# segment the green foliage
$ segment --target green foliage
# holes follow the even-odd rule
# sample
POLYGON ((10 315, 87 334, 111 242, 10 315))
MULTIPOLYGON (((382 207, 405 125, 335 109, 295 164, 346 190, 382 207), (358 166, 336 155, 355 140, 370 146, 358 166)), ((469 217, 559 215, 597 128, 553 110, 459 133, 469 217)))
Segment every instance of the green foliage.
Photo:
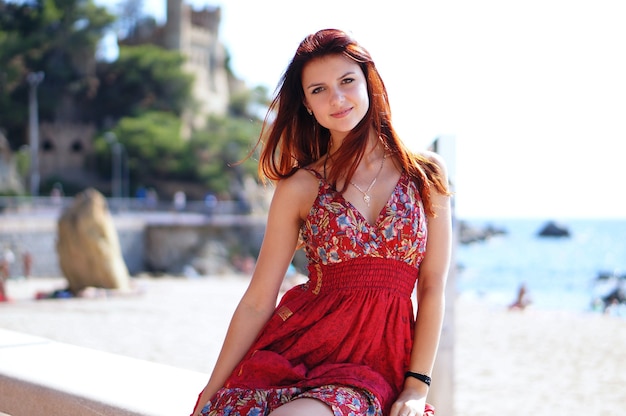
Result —
POLYGON ((117 119, 126 116, 136 116, 146 111, 156 111, 171 112, 179 117, 190 101, 193 77, 185 72, 182 67, 184 59, 180 53, 173 51, 169 51, 153 45, 141 45, 139 46, 121 46, 117 61, 110 63, 102 63, 99 68, 99 77, 101 81, 97 99, 98 105, 94 115, 101 120, 108 118, 117 119))
POLYGON ((179 118, 170 113, 152 111, 144 113, 137 117, 128 117, 122 118, 115 128, 111 131, 112 135, 104 134, 95 141, 94 147, 98 157, 98 164, 106 174, 110 176, 111 156, 111 139, 119 141, 124 147, 128 163, 129 176, 132 182, 150 183, 155 179, 172 179, 181 175, 184 171, 183 156, 185 145, 180 135, 181 127, 181 122, 179 118))
MULTIPOLYGON (((0 190, 0 197, 11 197, 22 196, 19 192, 13 189, 9 189, 7 190, 0 190)), ((0 205, 0 213, 4 207, 0 205)))
MULTIPOLYGON (((257 161, 251 152, 260 132, 260 118, 268 102, 267 91, 262 88, 240 90, 231 97, 228 116, 210 118, 207 128, 194 132, 187 141, 181 137, 182 126, 181 115, 194 107, 191 91, 194 78, 183 70, 184 58, 179 52, 169 51, 153 45, 121 46, 118 59, 113 62, 95 62, 97 44, 116 19, 102 7, 96 6, 93 0, 34 0, 19 3, 0 0, 0 127, 4 129, 13 149, 19 149, 27 140, 29 86, 25 79, 30 72, 44 71, 46 79, 38 86, 39 120, 94 123, 102 132, 94 141, 96 167, 103 177, 111 178, 112 147, 103 134, 110 131, 125 148, 131 183, 149 185, 155 181, 174 180, 200 183, 215 194, 229 194, 240 188, 243 178, 250 175, 256 177, 257 161)), ((21 153, 16 155, 20 172, 24 174, 28 171, 29 156, 21 153)), ((141 16, 125 16, 129 25, 142 23, 141 16)), ((42 178, 43 189, 54 181, 60 178, 42 178)), ((137 6, 133 0, 128 0, 128 6, 137 6)))
POLYGON ((92 0, 38 0, 22 3, 16 3, 0 0, 0 124, 7 132, 7 136, 14 149, 25 142, 28 114, 28 86, 26 81, 27 73, 41 71, 45 72, 45 80, 39 87, 39 114, 41 120, 53 120, 59 117, 67 117, 68 107, 72 108, 78 119, 84 118, 89 103, 93 100, 98 83, 91 69, 95 60, 95 49, 105 30, 113 23, 114 19, 103 7, 96 6, 92 0))
POLYGON ((119 133, 120 141, 126 148, 129 158, 129 167, 131 172, 136 172, 139 177, 153 176, 157 178, 167 179, 169 177, 176 176, 177 172, 181 170, 180 156, 184 148, 184 144, 180 135, 181 129, 181 120, 170 113, 156 112, 149 112, 135 118, 125 118, 121 120, 116 129, 119 133), (153 163, 146 164, 147 160, 153 163))
POLYGON ((229 192, 242 182, 244 177, 249 175, 256 176, 257 166, 256 158, 248 156, 251 152, 260 132, 260 121, 231 117, 227 118, 213 117, 209 119, 208 126, 205 130, 195 133, 189 143, 189 159, 195 168, 195 174, 198 180, 205 184, 213 193, 222 193, 229 192))
POLYGON ((233 94, 230 99, 229 108, 229 114, 236 118, 260 118, 265 112, 269 104, 269 95, 267 89, 261 85, 253 89, 245 89, 233 94))
POLYGON ((181 139, 181 120, 172 114, 157 111, 144 113, 137 117, 124 117, 109 133, 109 141, 106 134, 102 134, 94 143, 99 169, 105 178, 111 176, 112 139, 119 141, 124 147, 128 160, 129 175, 132 183, 150 185, 159 180, 176 180, 202 184, 212 193, 232 196, 233 190, 240 188, 243 180, 246 176, 256 176, 257 162, 253 156, 249 157, 260 131, 260 121, 229 117, 210 117, 208 128, 197 132, 188 140, 181 139))

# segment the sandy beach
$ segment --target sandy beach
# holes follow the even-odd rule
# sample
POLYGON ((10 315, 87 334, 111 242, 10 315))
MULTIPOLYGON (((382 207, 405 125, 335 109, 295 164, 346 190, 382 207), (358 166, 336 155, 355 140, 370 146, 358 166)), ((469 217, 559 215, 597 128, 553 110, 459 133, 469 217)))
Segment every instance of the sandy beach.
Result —
MULTIPOLYGON (((587 313, 540 311, 531 307, 523 311, 511 311, 459 295, 455 301, 454 402, 455 416, 584 415, 620 416, 624 414, 626 402, 626 319, 587 313)), ((46 337, 53 340, 202 372, 209 373, 215 361, 232 312, 247 283, 244 276, 225 276, 189 279, 172 277, 156 278, 141 277, 134 279, 139 294, 125 296, 102 296, 86 299, 67 299, 33 300, 36 292, 64 288, 64 278, 33 278, 27 281, 9 281, 6 286, 11 302, 0 303, 0 328, 46 337)))

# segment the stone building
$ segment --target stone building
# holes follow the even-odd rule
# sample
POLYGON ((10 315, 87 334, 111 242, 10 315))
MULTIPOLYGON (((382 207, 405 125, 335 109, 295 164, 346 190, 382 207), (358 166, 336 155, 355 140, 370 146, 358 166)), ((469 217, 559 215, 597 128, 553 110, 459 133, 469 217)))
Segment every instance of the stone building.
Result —
POLYGON ((225 114, 228 108, 230 96, 229 85, 229 76, 226 65, 226 52, 218 37, 221 12, 219 7, 212 8, 206 7, 201 10, 195 11, 181 0, 167 0, 167 21, 165 27, 163 46, 169 49, 178 50, 187 58, 185 68, 196 77, 192 95, 199 104, 198 116, 204 118, 210 114, 225 114))
POLYGON ((195 80, 192 90, 192 95, 196 105, 184 115, 187 128, 202 128, 208 115, 226 115, 232 92, 244 87, 243 83, 232 75, 227 68, 227 53, 218 36, 221 14, 220 6, 206 6, 202 9, 196 10, 182 0, 167 0, 167 12, 166 21, 163 26, 155 26, 148 21, 138 22, 134 31, 120 43, 131 45, 150 43, 172 50, 179 51, 186 59, 184 66, 185 70, 192 74, 195 80))
POLYGON ((72 180, 83 177, 86 166, 86 156, 92 152, 92 145, 95 129, 92 124, 84 124, 56 122, 54 123, 41 123, 40 128, 41 146, 40 150, 39 163, 40 171, 42 178, 55 176, 61 179, 72 180))
MULTIPOLYGON (((204 127, 208 114, 226 115, 232 91, 245 87, 244 83, 230 74, 227 67, 227 52, 218 37, 221 11, 219 7, 207 6, 200 10, 196 10, 181 0, 167 0, 167 19, 165 25, 155 25, 153 21, 146 20, 138 22, 132 33, 119 43, 129 45, 150 43, 167 49, 179 51, 187 58, 183 68, 193 75, 195 80, 192 90, 195 105, 183 115, 183 136, 189 135, 190 130, 204 127)), ((82 182, 91 183, 96 179, 87 174, 91 169, 88 165, 92 151, 92 141, 96 132, 93 125, 68 122, 58 120, 53 123, 41 123, 40 128, 41 145, 39 151, 40 173, 43 184, 50 177, 68 180, 78 184, 82 182)), ((62 117, 63 120, 71 120, 71 117, 62 117)))

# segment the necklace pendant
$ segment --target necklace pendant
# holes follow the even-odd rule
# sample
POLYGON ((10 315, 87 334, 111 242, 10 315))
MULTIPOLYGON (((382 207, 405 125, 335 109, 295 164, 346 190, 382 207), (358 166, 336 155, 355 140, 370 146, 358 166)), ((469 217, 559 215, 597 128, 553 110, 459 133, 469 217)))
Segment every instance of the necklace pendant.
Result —
POLYGON ((369 195, 365 194, 364 193, 363 199, 369 208, 370 205, 370 203, 371 197, 369 195))

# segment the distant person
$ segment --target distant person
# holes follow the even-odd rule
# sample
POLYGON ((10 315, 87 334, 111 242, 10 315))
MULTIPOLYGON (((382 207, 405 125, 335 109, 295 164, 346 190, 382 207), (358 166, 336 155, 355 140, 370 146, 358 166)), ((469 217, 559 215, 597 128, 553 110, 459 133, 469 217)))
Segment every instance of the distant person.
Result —
POLYGON ((509 310, 524 310, 531 302, 529 298, 525 284, 521 284, 518 289, 517 295, 515 301, 509 305, 509 310))
POLYGON ((12 266, 15 261, 15 255, 12 249, 8 246, 4 248, 2 255, 2 259, 1 274, 5 281, 11 278, 11 272, 12 266))
POLYGON ((626 290, 624 281, 620 280, 614 289, 606 295, 601 298, 602 303, 603 307, 603 313, 608 314, 622 304, 626 304, 626 290))
POLYGON ((204 199, 205 206, 207 210, 207 215, 211 216, 214 214, 217 207, 218 201, 216 196, 212 193, 207 193, 204 199))
MULTIPOLYGON (((276 182, 262 245, 248 288, 235 311, 216 365, 194 408, 193 415, 346 416, 421 416, 434 414, 426 400, 443 321, 445 287, 451 248, 451 209, 444 162, 432 152, 411 153, 393 128, 386 88, 368 52, 347 33, 329 28, 306 37, 299 46, 280 83, 278 93, 269 110, 272 121, 264 126, 259 139, 261 176, 276 182), (276 306, 282 282, 300 242, 308 258, 308 282, 288 290, 276 306), (417 283, 418 317, 411 301, 417 283)), ((209 330, 198 323, 200 334, 209 330)))
POLYGON ((249 255, 241 255, 237 254, 233 256, 231 263, 237 271, 241 273, 248 274, 253 272, 255 265, 255 261, 253 257, 249 255))
POLYGON ((180 190, 176 192, 175 192, 173 201, 175 209, 178 211, 182 211, 185 209, 186 205, 186 195, 184 191, 180 190))
POLYGON ((148 209, 152 210, 157 208, 158 204, 158 195, 155 189, 153 188, 149 188, 146 192, 146 205, 148 209))
POLYGON ((144 186, 140 186, 136 189, 135 196, 139 203, 139 206, 143 207, 146 205, 147 195, 147 191, 145 187, 144 186))
POLYGON ((53 186, 50 192, 50 196, 51 200, 54 205, 61 205, 63 201, 64 193, 62 184, 57 182, 53 186))
MULTIPOLYGON (((1 276, 0 274, 0 302, 5 302, 9 300, 7 296, 6 290, 5 287, 5 281, 4 276, 1 276)), ((0 267, 5 267, 2 265, 0 265, 0 267)))
POLYGON ((12 265, 15 260, 15 256, 13 252, 10 247, 5 247, 3 251, 2 256, 0 259, 0 301, 4 302, 8 300, 7 293, 6 294, 5 284, 11 276, 11 269, 12 265))
POLYGON ((22 258, 23 274, 24 278, 26 278, 30 277, 32 271, 33 257, 30 251, 29 250, 25 250, 22 254, 22 258))

